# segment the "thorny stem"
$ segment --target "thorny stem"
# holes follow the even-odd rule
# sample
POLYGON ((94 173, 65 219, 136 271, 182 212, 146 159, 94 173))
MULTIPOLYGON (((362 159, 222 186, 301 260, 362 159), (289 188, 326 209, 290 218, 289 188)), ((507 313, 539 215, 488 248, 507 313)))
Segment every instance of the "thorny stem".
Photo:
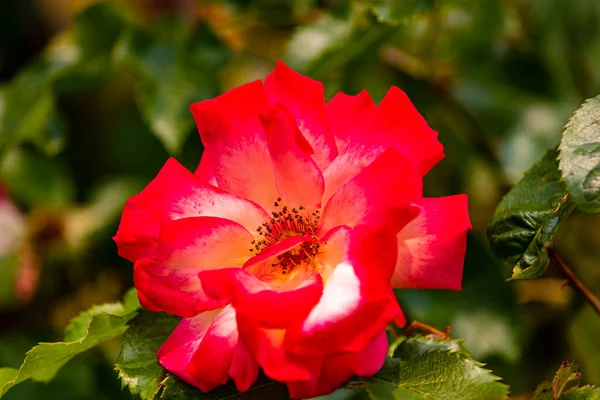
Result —
POLYGON ((551 256, 560 269, 567 279, 572 287, 582 295, 583 295, 586 300, 594 309, 596 313, 600 315, 600 301, 579 279, 574 273, 565 263, 553 247, 549 247, 548 250, 551 256))

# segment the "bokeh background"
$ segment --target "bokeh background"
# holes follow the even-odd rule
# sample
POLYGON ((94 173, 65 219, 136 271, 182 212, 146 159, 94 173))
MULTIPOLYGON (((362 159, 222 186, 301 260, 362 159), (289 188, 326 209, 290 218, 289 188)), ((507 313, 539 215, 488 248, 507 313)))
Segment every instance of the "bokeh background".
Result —
MULTIPOLYGON (((145 186, 171 154, 192 170, 197 164, 203 149, 187 106, 254 79, 262 79, 280 58, 300 72, 324 82, 327 99, 340 90, 353 95, 366 88, 377 102, 392 84, 403 88, 439 135, 447 156, 426 178, 425 190, 428 197, 468 192, 473 229, 469 239, 463 292, 403 291, 397 294, 408 317, 442 329, 451 325, 453 338, 463 338, 476 359, 485 362, 510 385, 515 398, 525 399, 541 380, 550 379, 562 360, 573 359, 580 365, 585 382, 600 384, 600 317, 592 312, 551 267, 542 279, 505 283, 511 269, 491 257, 484 231, 500 198, 529 167, 557 142, 569 115, 587 98, 600 94, 600 2, 596 0, 355 0, 112 0, 1 0, 0 5, 0 322, 0 366, 19 367, 25 352, 39 341, 60 341, 66 324, 81 310, 102 302, 117 300, 132 283, 132 265, 118 257, 112 238, 125 200, 145 186)), ((129 392, 121 389, 112 365, 119 349, 115 341, 71 361, 49 385, 26 382, 11 390, 5 399, 131 399, 129 392)), ((557 235, 557 249, 593 292, 600 293, 600 223, 591 217, 575 213, 557 235)), ((343 392, 335 398, 350 398, 353 393, 343 392)))

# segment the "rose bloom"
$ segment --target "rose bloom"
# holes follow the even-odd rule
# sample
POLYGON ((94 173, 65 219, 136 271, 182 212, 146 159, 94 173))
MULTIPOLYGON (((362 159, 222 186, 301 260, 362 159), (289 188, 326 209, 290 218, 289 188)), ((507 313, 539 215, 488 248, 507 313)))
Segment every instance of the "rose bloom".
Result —
POLYGON ((325 104, 322 84, 295 72, 280 62, 264 82, 252 82, 191 106, 205 150, 197 170, 193 174, 171 158, 143 191, 126 202, 116 240, 120 255, 134 262, 134 280, 142 306, 153 311, 164 311, 184 318, 158 351, 159 363, 173 374, 206 392, 232 379, 240 391, 249 389, 261 368, 272 379, 286 383, 292 398, 311 397, 332 392, 355 375, 370 376, 382 366, 388 347, 385 329, 392 321, 401 326, 406 323, 392 288, 460 289, 469 220, 466 195, 437 198, 422 198, 422 178, 444 155, 437 136, 401 90, 393 86, 377 107, 365 90, 354 97, 341 93, 325 104))

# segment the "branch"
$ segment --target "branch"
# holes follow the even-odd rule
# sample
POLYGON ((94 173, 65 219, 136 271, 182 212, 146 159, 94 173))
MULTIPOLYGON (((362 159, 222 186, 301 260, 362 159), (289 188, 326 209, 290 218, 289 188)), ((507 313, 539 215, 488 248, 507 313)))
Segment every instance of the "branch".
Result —
POLYGON ((572 287, 582 295, 583 295, 587 302, 593 307, 596 312, 600 315, 600 301, 579 279, 570 268, 569 268, 558 254, 554 248, 550 247, 548 250, 551 256, 567 279, 572 287))

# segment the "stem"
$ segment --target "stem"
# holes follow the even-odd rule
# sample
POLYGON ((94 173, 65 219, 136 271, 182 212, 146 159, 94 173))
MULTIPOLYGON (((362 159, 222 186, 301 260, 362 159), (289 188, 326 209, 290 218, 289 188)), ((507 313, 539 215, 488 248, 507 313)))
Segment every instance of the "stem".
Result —
POLYGON ((405 329, 404 335, 408 336, 411 332, 419 331, 424 333, 433 335, 440 339, 449 339, 449 335, 451 328, 447 327, 443 332, 435 328, 420 322, 416 321, 412 321, 410 325, 405 329))
POLYGON ((569 268, 558 254, 554 248, 550 247, 548 250, 551 256, 555 261, 558 266, 569 282, 572 287, 581 294, 582 294, 588 303, 593 307, 596 312, 600 315, 600 301, 579 279, 570 268, 569 268))

